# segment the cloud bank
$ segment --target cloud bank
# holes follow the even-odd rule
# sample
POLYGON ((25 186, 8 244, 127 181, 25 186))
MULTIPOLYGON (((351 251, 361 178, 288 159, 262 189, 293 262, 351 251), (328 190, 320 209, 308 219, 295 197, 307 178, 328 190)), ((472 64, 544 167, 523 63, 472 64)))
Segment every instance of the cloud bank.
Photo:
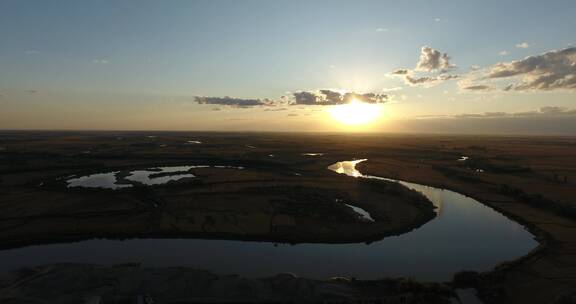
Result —
POLYGON ((568 90, 572 90, 576 89, 576 47, 572 47, 559 50, 554 50, 538 55, 530 56, 520 60, 498 63, 485 69, 478 75, 471 75, 470 80, 465 86, 470 87, 487 86, 486 82, 500 80, 509 82, 502 90, 508 91, 512 90, 519 91, 547 91, 561 89, 568 90))
POLYGON ((576 108, 571 108, 555 106, 545 106, 533 111, 515 112, 495 112, 473 113, 466 113, 454 115, 426 116, 421 118, 476 118, 480 119, 501 118, 541 118, 564 117, 576 117, 576 108))
POLYGON ((349 103, 353 100, 357 100, 362 102, 374 104, 380 103, 384 103, 388 101, 388 95, 384 94, 368 93, 357 93, 353 92, 341 93, 333 90, 323 89, 324 90, 293 92, 294 100, 293 104, 304 105, 336 105, 349 103))
MULTIPOLYGON (((363 93, 347 92, 343 93, 333 90, 325 89, 313 91, 301 91, 293 93, 292 97, 284 96, 277 100, 269 99, 248 99, 229 97, 217 97, 197 96, 193 99, 197 104, 226 106, 236 108, 242 108, 268 106, 281 106, 304 105, 317 105, 321 106, 347 104, 354 100, 366 103, 375 104, 388 102, 390 97, 386 94, 370 93, 363 93)), ((285 110, 285 107, 277 110, 285 110)))

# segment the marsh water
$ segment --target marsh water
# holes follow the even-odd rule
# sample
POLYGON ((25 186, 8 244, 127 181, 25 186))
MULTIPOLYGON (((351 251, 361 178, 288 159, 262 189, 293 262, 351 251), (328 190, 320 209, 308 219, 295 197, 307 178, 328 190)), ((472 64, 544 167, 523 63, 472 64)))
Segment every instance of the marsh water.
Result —
MULTIPOLYGON (((365 279, 373 279, 383 277, 411 277, 421 280, 449 280, 454 273, 463 270, 489 270, 499 263, 515 259, 526 254, 537 245, 531 234, 520 225, 471 198, 452 191, 399 181, 404 185, 423 193, 437 206, 437 217, 416 230, 396 237, 391 237, 369 244, 362 243, 344 244, 300 244, 296 245, 223 240, 173 239, 90 240, 73 243, 42 245, 0 251, 0 272, 26 266, 64 262, 111 264, 129 262, 141 262, 145 266, 159 267, 170 266, 185 266, 209 270, 224 274, 237 274, 250 277, 262 277, 284 272, 290 272, 304 277, 324 279, 334 276, 350 276, 365 279)), ((328 169, 357 178, 381 178, 374 176, 364 176, 354 168, 361 160, 335 163, 328 169)))
POLYGON ((124 181, 119 181, 118 175, 122 172, 119 171, 99 173, 77 177, 72 177, 66 180, 67 186, 72 187, 93 188, 116 189, 133 187, 133 183, 150 186, 164 184, 186 178, 193 178, 196 176, 188 172, 193 169, 210 168, 243 170, 244 168, 240 166, 217 165, 213 166, 205 165, 189 165, 185 166, 175 166, 157 167, 140 170, 129 171, 124 181))

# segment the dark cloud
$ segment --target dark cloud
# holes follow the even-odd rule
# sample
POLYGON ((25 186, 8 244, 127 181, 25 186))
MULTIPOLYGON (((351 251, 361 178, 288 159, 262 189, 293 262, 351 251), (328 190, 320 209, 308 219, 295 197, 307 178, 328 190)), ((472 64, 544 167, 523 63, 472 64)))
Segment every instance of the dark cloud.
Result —
POLYGON ((303 91, 301 92, 297 92, 293 93, 294 98, 296 104, 307 105, 313 105, 317 104, 317 95, 314 93, 303 91))
POLYGON ((479 81, 490 79, 511 79, 522 78, 504 87, 504 91, 513 90, 519 91, 536 90, 546 91, 560 89, 565 89, 572 90, 576 89, 576 47, 571 47, 566 49, 550 51, 539 55, 526 57, 525 59, 516 61, 499 63, 487 69, 481 78, 476 80, 479 81))
POLYGON ((366 103, 384 103, 390 100, 388 94, 366 93, 357 93, 353 92, 343 93, 327 89, 323 89, 316 91, 303 91, 293 93, 293 98, 282 96, 279 100, 266 99, 246 99, 230 97, 215 97, 195 96, 194 101, 199 104, 225 106, 239 108, 243 108, 265 106, 269 106, 264 111, 282 111, 287 110, 286 106, 303 105, 336 105, 349 103, 353 100, 357 100, 366 103))
POLYGON ((410 84, 415 85, 421 84, 434 82, 436 81, 436 77, 411 77, 410 75, 406 75, 405 77, 405 81, 410 84))
POLYGON ((450 63, 450 58, 447 53, 442 53, 439 51, 428 46, 421 47, 421 51, 419 59, 416 68, 417 71, 423 71, 427 72, 436 71, 444 72, 455 67, 454 65, 450 63))
POLYGON ((229 96, 223 97, 213 97, 197 96, 193 99, 199 104, 218 105, 226 106, 235 107, 245 108, 243 107, 265 106, 272 105, 273 101, 266 99, 247 99, 228 97, 229 96))
POLYGON ((343 93, 327 89, 323 89, 315 92, 302 91, 293 93, 294 99, 294 104, 301 105, 336 105, 349 103, 353 100, 357 100, 362 102, 375 104, 378 103, 384 103, 388 101, 388 95, 384 94, 368 93, 357 93, 353 92, 343 93))
POLYGON ((409 70, 407 69, 397 69, 390 73, 393 75, 405 75, 409 73, 409 70))
POLYGON ((485 91, 494 89, 490 86, 486 85, 471 85, 469 86, 464 87, 461 89, 476 91, 485 91))

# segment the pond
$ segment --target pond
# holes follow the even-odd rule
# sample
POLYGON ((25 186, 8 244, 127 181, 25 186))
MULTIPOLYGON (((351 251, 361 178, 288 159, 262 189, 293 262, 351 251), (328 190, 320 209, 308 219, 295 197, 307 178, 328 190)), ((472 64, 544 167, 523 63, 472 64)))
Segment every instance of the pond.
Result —
POLYGON ((165 184, 169 182, 187 178, 192 178, 196 177, 189 170, 195 169, 210 168, 243 170, 244 168, 240 166, 216 165, 212 166, 206 165, 188 165, 184 166, 175 166, 157 167, 140 170, 129 171, 125 177, 125 181, 118 181, 118 177, 119 171, 92 174, 79 177, 72 177, 66 180, 67 186, 70 188, 75 187, 90 188, 119 189, 132 187, 135 183, 150 186, 165 184))
MULTIPOLYGON (((363 279, 400 276, 432 281, 450 280, 453 274, 462 270, 489 270, 499 263, 516 259, 526 254, 538 244, 524 227, 473 199, 452 191, 400 181, 403 185, 423 193, 437 206, 437 217, 419 228, 396 237, 391 237, 369 244, 362 243, 342 244, 300 244, 296 245, 224 240, 174 239, 90 240, 73 243, 42 245, 0 251, 0 272, 24 266, 64 262, 111 264, 129 262, 141 262, 145 266, 185 266, 209 270, 224 274, 237 274, 250 277, 262 277, 284 272, 290 272, 303 277, 325 279, 334 276, 350 276, 363 279)), ((355 170, 355 165, 364 160, 335 163, 328 169, 357 178, 382 178, 374 176, 366 176, 355 170)))

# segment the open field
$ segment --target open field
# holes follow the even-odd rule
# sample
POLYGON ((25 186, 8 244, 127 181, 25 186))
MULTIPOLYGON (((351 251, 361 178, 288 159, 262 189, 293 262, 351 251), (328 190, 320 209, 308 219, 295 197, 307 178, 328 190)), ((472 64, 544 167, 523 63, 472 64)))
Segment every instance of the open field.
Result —
MULTIPOLYGON (((449 189, 472 197, 528 227, 538 238, 541 246, 525 258, 499 266, 496 270, 476 277, 471 285, 479 288, 482 298, 489 303, 549 303, 561 294, 576 289, 576 138, 562 137, 513 137, 263 133, 120 132, 4 132, 0 137, 0 247, 8 248, 38 243, 59 242, 97 237, 121 238, 130 237, 192 237, 289 242, 349 242, 370 241, 415 229, 435 216, 431 204, 421 196, 394 183, 356 180, 325 170, 329 165, 342 160, 369 159, 357 166, 362 173, 414 182, 449 189), (120 172, 120 184, 130 171, 158 166, 202 165, 211 167, 189 169, 197 177, 152 187, 132 187, 117 190, 66 188, 66 177, 76 177, 112 171, 120 172), (369 212, 375 222, 364 220, 345 204, 353 205, 369 212), (244 167, 239 170, 214 166, 244 167)), ((352 289, 347 295, 356 294, 358 285, 344 285, 352 289)))

